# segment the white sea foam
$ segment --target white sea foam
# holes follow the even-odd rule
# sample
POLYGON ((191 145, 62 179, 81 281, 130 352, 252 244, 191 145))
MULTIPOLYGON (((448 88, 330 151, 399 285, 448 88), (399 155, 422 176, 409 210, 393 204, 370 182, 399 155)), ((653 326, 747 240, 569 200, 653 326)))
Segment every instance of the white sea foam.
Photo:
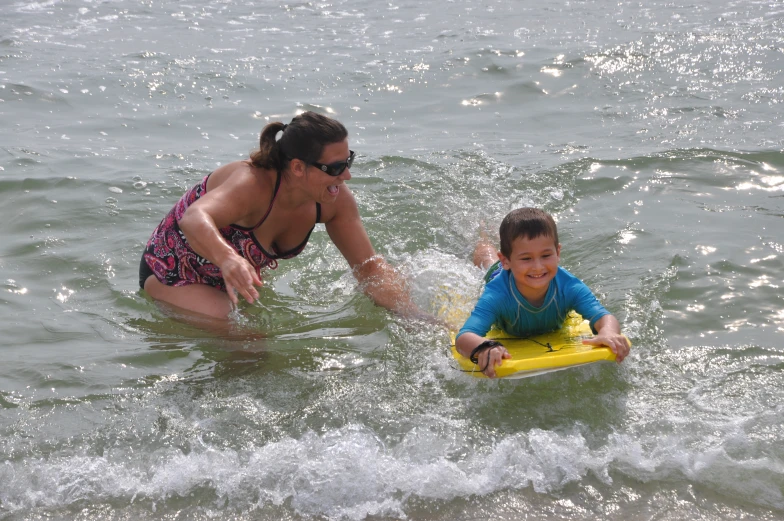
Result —
POLYGON ((113 500, 162 503, 177 497, 190 497, 209 489, 232 510, 245 510, 260 504, 282 505, 287 502, 301 515, 322 515, 329 518, 359 520, 371 515, 403 517, 408 499, 414 497, 443 500, 482 495, 510 489, 532 488, 536 493, 552 493, 589 475, 611 485, 610 472, 621 472, 641 481, 672 478, 682 475, 695 482, 709 484, 729 493, 740 493, 772 508, 784 508, 784 498, 778 485, 784 475, 784 464, 768 459, 731 459, 721 447, 694 452, 672 437, 643 449, 643 444, 623 435, 612 435, 603 446, 591 447, 580 431, 560 433, 538 429, 505 437, 456 459, 448 454, 455 440, 413 430, 396 446, 390 446, 362 425, 351 425, 319 435, 310 431, 299 439, 286 438, 263 446, 240 451, 203 447, 188 453, 170 449, 153 452, 141 460, 120 449, 102 456, 62 455, 0 465, 0 500, 6 512, 37 507, 63 507, 79 501, 103 502, 113 500))

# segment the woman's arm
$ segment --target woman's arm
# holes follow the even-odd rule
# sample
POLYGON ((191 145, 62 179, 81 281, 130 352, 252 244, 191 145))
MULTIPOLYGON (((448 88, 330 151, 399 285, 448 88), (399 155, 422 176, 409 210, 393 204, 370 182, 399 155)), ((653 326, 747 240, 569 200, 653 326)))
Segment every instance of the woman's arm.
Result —
POLYGON ((332 241, 347 261, 364 292, 378 305, 404 316, 421 318, 433 321, 434 318, 420 310, 412 300, 408 286, 404 278, 380 256, 376 254, 361 220, 355 200, 347 186, 343 185, 333 211, 325 217, 326 229, 332 241))
MULTIPOLYGON (((226 287, 227 294, 235 306, 238 301, 235 290, 251 303, 258 298, 258 293, 254 286, 261 286, 262 282, 249 262, 237 253, 231 245, 226 242, 220 233, 219 229, 234 223, 241 224, 258 213, 259 200, 263 199, 263 190, 258 181, 252 174, 235 170, 218 186, 210 190, 188 207, 178 223, 189 244, 194 251, 220 268, 226 287)), ((242 169, 245 165, 240 165, 236 168, 242 169)))

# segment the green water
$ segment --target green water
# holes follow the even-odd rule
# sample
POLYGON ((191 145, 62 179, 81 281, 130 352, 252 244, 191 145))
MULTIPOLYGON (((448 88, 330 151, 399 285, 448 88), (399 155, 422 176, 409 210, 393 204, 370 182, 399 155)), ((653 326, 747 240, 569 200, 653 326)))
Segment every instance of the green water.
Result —
POLYGON ((676 4, 591 1, 529 5, 508 2, 322 3, 55 1, 0 4, 0 196, 4 225, 0 247, 0 519, 326 519, 505 520, 784 519, 784 297, 784 157, 782 137, 784 9, 776 2, 676 4), (540 205, 558 218, 563 266, 585 280, 620 321, 635 347, 624 364, 592 366, 519 381, 477 381, 455 369, 446 330, 393 316, 365 298, 321 226, 302 255, 265 274, 261 300, 234 317, 234 327, 246 336, 223 337, 174 319, 138 291, 138 259, 150 232, 183 192, 218 165, 248 155, 264 124, 311 108, 334 116, 349 128, 351 148, 359 153, 350 183, 375 248, 404 274, 420 307, 466 314, 481 290, 481 274, 469 260, 480 226, 495 226, 511 208, 540 205))

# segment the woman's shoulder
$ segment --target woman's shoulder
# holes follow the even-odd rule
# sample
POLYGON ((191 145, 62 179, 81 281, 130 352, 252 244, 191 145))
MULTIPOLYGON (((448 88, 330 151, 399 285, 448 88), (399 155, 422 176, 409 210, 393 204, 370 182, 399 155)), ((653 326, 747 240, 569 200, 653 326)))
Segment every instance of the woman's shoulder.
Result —
POLYGON ((246 160, 239 160, 221 165, 212 172, 211 177, 226 178, 233 176, 252 175, 255 170, 259 170, 246 160))
POLYGON ((222 185, 232 190, 250 190, 259 189, 264 191, 274 186, 276 178, 274 174, 265 175, 267 172, 254 166, 247 160, 238 160, 223 165, 214 170, 210 175, 208 183, 208 191, 213 190, 222 185))

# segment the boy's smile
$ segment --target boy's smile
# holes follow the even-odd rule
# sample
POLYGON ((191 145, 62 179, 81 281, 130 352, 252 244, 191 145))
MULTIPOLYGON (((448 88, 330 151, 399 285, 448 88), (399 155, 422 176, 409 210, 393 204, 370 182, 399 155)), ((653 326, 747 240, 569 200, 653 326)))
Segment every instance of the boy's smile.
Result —
POLYGON ((509 259, 499 252, 498 256, 504 269, 511 271, 514 278, 517 289, 528 302, 535 306, 540 306, 547 292, 550 282, 556 275, 560 259, 560 245, 556 245, 552 237, 542 235, 534 238, 518 237, 512 241, 512 251, 509 259))

